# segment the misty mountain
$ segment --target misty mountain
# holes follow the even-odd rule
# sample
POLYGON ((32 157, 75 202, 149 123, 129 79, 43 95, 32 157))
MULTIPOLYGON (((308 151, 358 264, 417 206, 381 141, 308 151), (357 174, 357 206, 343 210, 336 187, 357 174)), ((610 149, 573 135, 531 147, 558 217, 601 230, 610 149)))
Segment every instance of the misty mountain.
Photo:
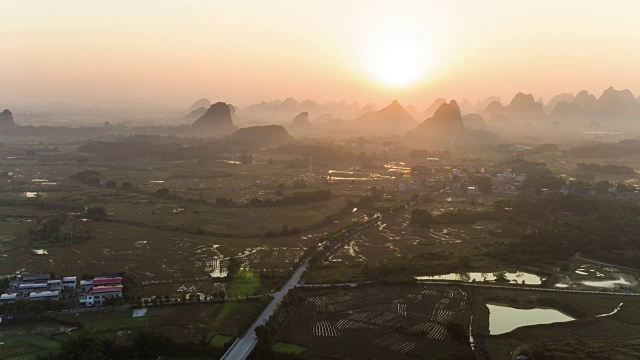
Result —
POLYGON ((438 137, 453 137, 462 135, 465 131, 465 126, 463 122, 459 106, 455 100, 453 100, 448 103, 441 104, 432 116, 421 123, 414 129, 414 134, 419 136, 438 137))
POLYGON ((369 112, 375 111, 379 109, 377 107, 376 105, 372 103, 368 103, 368 104, 361 108, 361 109, 354 111, 353 116, 355 118, 359 117, 369 112))
POLYGON ((351 126, 357 126, 358 133, 389 135, 403 135, 408 131, 414 128, 416 124, 416 120, 410 115, 398 101, 394 100, 393 102, 381 110, 369 112, 349 122, 351 126))
POLYGON ((210 107, 211 105, 210 101, 209 100, 205 98, 201 98, 193 103, 186 112, 190 113, 198 109, 203 107, 206 109, 210 107))
POLYGON ((254 148, 278 146, 288 143, 295 139, 289 134, 285 128, 279 125, 267 125, 265 126, 257 126, 242 128, 235 131, 230 135, 231 139, 241 143, 249 148, 254 148))
POLYGON ((521 119, 525 120, 534 121, 540 120, 545 118, 545 114, 543 109, 543 105, 535 101, 532 94, 525 94, 521 92, 514 96, 509 106, 509 112, 512 117, 521 119))
POLYGON ((214 136, 219 137, 228 135, 239 128, 233 124, 232 113, 232 106, 221 101, 210 106, 204 114, 193 123, 191 129, 199 135, 214 136))
POLYGON ((16 125, 14 121, 12 112, 10 110, 6 109, 0 113, 0 129, 4 129, 16 127, 16 125))
POLYGON ((579 92, 578 93, 573 101, 573 103, 582 107, 586 109, 593 109, 597 101, 596 97, 588 92, 587 90, 583 90, 579 92))
POLYGON ((309 121, 309 113, 307 112, 302 112, 296 116, 293 120, 291 124, 291 128, 292 127, 302 128, 311 126, 311 124, 309 121))
POLYGON ((422 118, 423 116, 422 112, 419 111, 416 107, 412 105, 409 105, 405 107, 405 109, 413 118, 418 119, 422 118))
POLYGON ((207 112, 208 108, 209 107, 200 107, 190 112, 183 118, 185 122, 189 123, 193 123, 201 117, 207 112))
POLYGON ((463 123, 466 128, 475 129, 485 129, 487 128, 487 124, 482 116, 482 115, 475 113, 470 113, 472 114, 467 114, 462 117, 462 121, 463 123))
POLYGON ((585 90, 579 92, 572 101, 563 101, 558 103, 549 115, 549 120, 558 121, 560 124, 584 128, 593 121, 599 121, 599 124, 603 124, 610 127, 625 127, 634 124, 633 122, 640 118, 640 104, 630 90, 626 89, 618 91, 612 87, 608 87, 598 99, 596 97, 585 90))
POLYGON ((570 93, 564 93, 553 96, 550 100, 545 108, 546 113, 550 113, 555 109, 556 105, 562 102, 568 103, 572 103, 574 100, 574 95, 570 93))
MULTIPOLYGON (((499 96, 490 96, 489 98, 483 99, 478 100, 474 106, 473 104, 473 111, 476 112, 480 113, 481 112, 485 109, 492 103, 497 102, 498 104, 502 104, 501 99, 499 96)), ((463 110, 461 107, 461 111, 463 110)))
POLYGON ((486 107, 482 113, 483 117, 489 120, 489 123, 499 125, 516 125, 526 123, 535 123, 545 119, 546 115, 543 109, 543 105, 535 100, 532 94, 526 94, 519 92, 514 97, 508 106, 504 106, 498 101, 493 101, 486 107))
POLYGON ((433 102, 425 111, 422 118, 428 118, 432 117, 442 104, 446 104, 447 100, 443 98, 438 98, 433 101, 433 102))
POLYGON ((567 125, 567 124, 574 125, 580 125, 580 122, 584 121, 592 115, 583 107, 575 103, 563 101, 555 105, 555 106, 548 116, 551 121, 556 121, 560 124, 567 125))
POLYGON ((612 87, 608 87, 597 100, 596 107, 597 105, 597 110, 607 114, 616 114, 621 115, 626 113, 637 112, 638 110, 638 103, 635 98, 635 97, 629 89, 625 89, 620 91, 616 90, 612 87))
POLYGON ((354 112, 360 110, 360 105, 356 102, 350 104, 344 101, 338 102, 332 101, 322 104, 307 99, 299 103, 295 98, 288 98, 283 101, 278 100, 265 102, 265 101, 251 105, 243 109, 239 110, 239 114, 244 118, 250 121, 255 121, 289 125, 289 120, 301 112, 308 112, 310 117, 319 116, 326 113, 332 114, 335 117, 351 117, 354 112))
POLYGON ((328 122, 334 120, 334 118, 332 114, 328 113, 324 113, 314 118, 313 122, 316 123, 321 123, 328 122))

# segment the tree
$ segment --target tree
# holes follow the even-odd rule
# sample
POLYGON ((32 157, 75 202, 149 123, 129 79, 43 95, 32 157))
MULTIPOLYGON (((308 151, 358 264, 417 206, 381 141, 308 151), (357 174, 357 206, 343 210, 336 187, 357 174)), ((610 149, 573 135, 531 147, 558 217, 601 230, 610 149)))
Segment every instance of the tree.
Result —
POLYGON ((420 226, 426 228, 430 227, 432 223, 432 216, 430 212, 426 209, 414 209, 411 213, 410 222, 411 224, 415 224, 420 226))
POLYGON ((227 268, 227 276, 230 278, 234 277, 241 269, 242 265, 242 261, 239 258, 235 257, 230 257, 228 261, 227 268))
POLYGON ((469 342, 469 337, 465 330, 464 326, 460 322, 454 321, 449 321, 444 325, 450 337, 455 341, 463 345, 467 345, 469 342))
POLYGON ((281 236, 285 236, 289 235, 290 232, 289 227, 288 225, 284 224, 282 227, 280 234, 281 236))
POLYGON ((103 221, 105 220, 107 216, 107 212, 105 208, 100 206, 94 206, 96 207, 91 207, 87 208, 87 216, 90 220, 95 221, 103 221))

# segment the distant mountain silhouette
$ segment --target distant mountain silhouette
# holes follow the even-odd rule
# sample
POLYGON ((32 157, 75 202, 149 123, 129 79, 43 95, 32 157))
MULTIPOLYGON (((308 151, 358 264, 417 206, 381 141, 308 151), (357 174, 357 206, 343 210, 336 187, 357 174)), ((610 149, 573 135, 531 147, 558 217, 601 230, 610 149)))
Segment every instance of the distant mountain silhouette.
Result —
POLYGON ((501 98, 498 96, 491 96, 484 99, 479 99, 473 107, 473 111, 479 113, 483 112, 487 107, 490 104, 494 102, 502 103, 501 98))
POLYGON ((264 126, 257 126, 242 128, 235 131, 231 134, 231 138, 248 146, 256 148, 270 146, 277 146, 285 144, 295 139, 287 132, 287 131, 284 127, 277 125, 268 125, 264 126))
POLYGON ((205 109, 210 107, 212 105, 211 104, 209 100, 205 98, 201 98, 192 104, 187 111, 189 113, 193 112, 193 111, 202 107, 206 108, 205 109))
POLYGON ((415 119, 419 119, 423 117, 423 113, 419 111, 416 107, 412 105, 409 105, 405 107, 405 110, 415 119))
POLYGON ((193 123, 192 130, 196 132, 200 135, 213 136, 219 137, 228 135, 237 129, 233 122, 231 114, 232 114, 232 106, 221 101, 210 106, 205 113, 193 123))
POLYGON ((384 108, 377 111, 373 111, 366 113, 350 122, 353 125, 357 126, 357 129, 360 133, 388 135, 390 134, 403 135, 409 130, 415 127, 416 121, 402 106, 398 101, 394 100, 393 102, 384 108))
POLYGON ((625 89, 620 91, 615 90, 613 87, 608 87, 597 100, 597 110, 598 110, 607 114, 622 114, 637 111, 638 103, 629 89, 625 89))
POLYGON ((584 128, 595 121, 599 121, 618 128, 623 127, 636 126, 636 122, 640 116, 640 103, 630 90, 626 89, 619 91, 609 86, 598 99, 586 90, 579 91, 571 101, 570 94, 562 94, 555 97, 551 100, 563 97, 567 100, 559 102, 549 114, 549 120, 558 121, 560 124, 584 128))
POLYGON ((555 105, 554 109, 549 113, 549 119, 561 123, 571 122, 574 123, 585 117, 590 116, 587 110, 581 106, 572 102, 567 102, 563 101, 555 105))
POLYGON ((550 100, 545 108, 546 113, 551 113, 560 102, 564 102, 569 104, 573 102, 575 98, 573 94, 569 93, 564 93, 553 96, 550 100))
POLYGON ((530 122, 535 123, 545 119, 546 115, 543 109, 543 105, 535 100, 532 94, 525 94, 521 92, 516 94, 508 106, 504 106, 498 101, 493 101, 486 107, 482 113, 483 117, 493 124, 510 125, 516 125, 530 122))
POLYGON ((311 124, 308 119, 309 119, 309 113, 307 112, 302 112, 296 116, 293 120, 291 124, 292 127, 302 128, 311 126, 311 124))
POLYGON ((16 125, 13 118, 13 115, 11 111, 7 109, 6 109, 0 113, 0 129, 7 129, 11 128, 16 127, 16 125))
POLYGON ((535 101, 532 94, 525 94, 521 92, 514 96, 509 106, 509 110, 512 116, 519 116, 527 119, 528 120, 539 120, 544 118, 545 114, 543 109, 543 105, 535 101))
POLYGON ((453 100, 448 103, 441 104, 432 116, 421 123, 415 129, 414 133, 419 136, 447 137, 458 136, 463 134, 465 130, 465 126, 463 122, 459 107, 456 101, 453 100))
POLYGON ((354 112, 360 109, 359 103, 355 102, 350 104, 344 101, 337 102, 331 101, 324 104, 320 104, 312 100, 304 100, 300 102, 293 98, 288 98, 283 101, 277 100, 257 103, 251 105, 246 108, 239 110, 239 114, 247 121, 277 123, 289 126, 289 120, 301 112, 308 112, 311 118, 327 113, 332 114, 333 117, 351 117, 354 112))
POLYGON ((432 117, 442 104, 446 104, 447 100, 443 98, 438 98, 433 101, 433 102, 425 111, 422 118, 427 118, 432 117))
POLYGON ((314 123, 321 123, 330 121, 335 119, 334 118, 333 115, 329 113, 323 113, 314 119, 314 123))
POLYGON ((201 107, 192 111, 185 116, 184 119, 187 123, 192 123, 194 122, 204 115, 207 111, 207 107, 201 107))
POLYGON ((467 114, 462 117, 462 121, 464 125, 466 128, 477 129, 483 129, 487 128, 487 124, 482 116, 482 115, 475 113, 470 113, 472 114, 467 114))
POLYGON ((597 101, 596 97, 588 92, 587 90, 583 90, 577 93, 572 103, 580 106, 586 109, 592 109, 594 108, 597 101))
POLYGON ((353 113, 353 117, 359 117, 369 112, 375 111, 378 110, 377 106, 371 103, 368 103, 368 104, 361 108, 362 109, 357 110, 353 113))

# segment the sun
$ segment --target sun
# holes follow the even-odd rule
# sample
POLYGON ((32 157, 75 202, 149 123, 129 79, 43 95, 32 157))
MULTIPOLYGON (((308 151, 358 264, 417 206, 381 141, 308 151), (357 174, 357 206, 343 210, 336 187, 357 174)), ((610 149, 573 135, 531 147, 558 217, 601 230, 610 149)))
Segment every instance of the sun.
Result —
POLYGON ((426 75, 431 66, 430 55, 430 44, 429 37, 424 30, 417 26, 397 21, 391 21, 371 35, 366 54, 369 71, 374 78, 388 86, 399 87, 405 87, 418 81, 426 75))

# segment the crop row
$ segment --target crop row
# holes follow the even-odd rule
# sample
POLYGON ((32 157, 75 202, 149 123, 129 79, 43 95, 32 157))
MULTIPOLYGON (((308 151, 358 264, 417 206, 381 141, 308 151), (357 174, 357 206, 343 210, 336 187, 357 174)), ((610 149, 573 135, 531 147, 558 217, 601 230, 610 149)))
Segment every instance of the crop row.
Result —
POLYGON ((374 342, 376 345, 389 348, 393 350, 405 353, 411 350, 417 346, 417 344, 411 341, 406 340, 402 335, 396 334, 392 334, 374 342))
POLYGON ((326 321, 318 321, 313 324, 312 329, 312 334, 315 336, 323 336, 336 337, 341 335, 336 329, 330 322, 326 321))

